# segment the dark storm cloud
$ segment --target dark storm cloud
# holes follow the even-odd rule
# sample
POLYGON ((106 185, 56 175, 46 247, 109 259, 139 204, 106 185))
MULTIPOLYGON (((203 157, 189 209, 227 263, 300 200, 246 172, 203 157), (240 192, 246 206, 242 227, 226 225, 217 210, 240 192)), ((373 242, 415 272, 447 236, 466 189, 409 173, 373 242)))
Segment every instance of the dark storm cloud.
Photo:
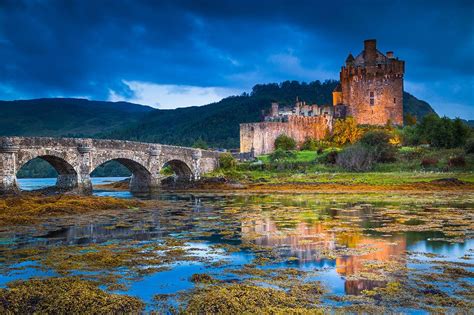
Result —
POLYGON ((7 99, 54 96, 86 96, 97 99, 107 99, 111 90, 125 98, 132 98, 133 92, 123 81, 136 81, 160 84, 203 86, 217 86, 246 89, 257 83, 290 79, 307 80, 337 78, 339 68, 349 52, 358 53, 362 48, 362 41, 367 38, 377 38, 380 51, 392 50, 407 62, 406 88, 434 104, 441 113, 453 115, 446 107, 454 106, 460 115, 472 117, 474 63, 472 57, 474 50, 473 14, 474 8, 472 1, 206 1, 40 1, 0 0, 0 81, 0 98, 7 99))

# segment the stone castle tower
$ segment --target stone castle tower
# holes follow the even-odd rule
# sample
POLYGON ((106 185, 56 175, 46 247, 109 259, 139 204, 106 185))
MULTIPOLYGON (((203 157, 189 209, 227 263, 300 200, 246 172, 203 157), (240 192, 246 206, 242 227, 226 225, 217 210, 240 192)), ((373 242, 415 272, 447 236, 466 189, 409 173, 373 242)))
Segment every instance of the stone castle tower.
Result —
POLYGON ((364 41, 364 50, 354 58, 351 53, 347 58, 345 66, 342 66, 340 73, 340 83, 333 93, 333 103, 336 117, 341 117, 350 116, 354 117, 359 124, 384 125, 389 121, 394 124, 399 125, 403 125, 403 88, 404 62, 394 57, 393 52, 389 51, 385 55, 376 49, 376 40, 372 39, 364 41))

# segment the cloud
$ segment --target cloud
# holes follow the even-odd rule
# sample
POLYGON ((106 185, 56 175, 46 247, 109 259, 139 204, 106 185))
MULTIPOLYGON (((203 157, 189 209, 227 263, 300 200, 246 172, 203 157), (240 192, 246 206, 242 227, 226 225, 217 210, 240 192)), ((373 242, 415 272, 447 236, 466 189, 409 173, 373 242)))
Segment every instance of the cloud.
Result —
MULTIPOLYGON (((416 0, 404 1, 301 1, 269 0, 214 1, 210 0, 149 1, 143 0, 61 1, 0 0, 0 60, 5 61, 0 64, 0 99, 10 99, 82 95, 99 100, 108 99, 112 92, 117 98, 134 99, 136 91, 124 85, 123 80, 162 86, 220 87, 231 90, 248 90, 256 83, 279 82, 290 79, 310 81, 337 78, 339 69, 350 51, 354 54, 361 52, 364 38, 377 38, 380 51, 394 50, 397 56, 406 61, 406 81, 424 85, 429 91, 427 101, 442 99, 455 106, 474 107, 472 94, 436 84, 434 82, 462 82, 461 89, 472 88, 474 39, 472 23, 473 0, 433 1, 427 6, 425 1, 416 0)), ((166 105, 169 101, 155 100, 150 94, 148 102, 166 105)), ((179 104, 196 102, 185 97, 179 104)))
POLYGON ((122 81, 134 93, 127 97, 113 90, 109 90, 109 101, 126 101, 150 106, 162 109, 172 109, 181 107, 198 106, 207 104, 219 101, 223 98, 232 95, 240 94, 241 91, 234 89, 219 87, 205 87, 182 85, 163 85, 146 82, 134 81, 122 81))

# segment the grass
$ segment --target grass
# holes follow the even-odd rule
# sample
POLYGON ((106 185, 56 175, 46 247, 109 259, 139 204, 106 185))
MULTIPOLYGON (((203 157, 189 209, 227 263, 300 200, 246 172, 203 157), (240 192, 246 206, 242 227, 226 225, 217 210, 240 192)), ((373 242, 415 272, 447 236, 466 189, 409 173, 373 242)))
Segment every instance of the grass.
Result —
POLYGON ((377 163, 371 172, 353 172, 347 171, 336 165, 324 163, 328 152, 341 149, 335 148, 327 148, 320 154, 314 151, 296 151, 296 157, 283 162, 272 163, 267 155, 260 156, 257 163, 241 163, 235 170, 218 170, 208 176, 223 176, 246 183, 273 183, 277 184, 288 183, 317 183, 386 185, 409 184, 421 182, 426 182, 449 177, 453 177, 466 182, 474 183, 474 154, 466 155, 462 149, 435 149, 423 147, 400 147, 397 152, 395 162, 385 163, 377 163), (449 159, 464 155, 467 164, 462 167, 454 167, 449 165, 449 159), (429 167, 422 167, 422 160, 427 158, 434 159, 438 163, 429 167))

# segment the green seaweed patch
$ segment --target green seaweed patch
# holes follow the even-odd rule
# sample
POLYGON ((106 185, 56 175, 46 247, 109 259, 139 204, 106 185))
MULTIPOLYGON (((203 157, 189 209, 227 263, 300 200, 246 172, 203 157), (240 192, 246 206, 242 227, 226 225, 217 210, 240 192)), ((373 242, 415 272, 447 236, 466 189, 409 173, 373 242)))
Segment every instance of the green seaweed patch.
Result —
POLYGON ((196 273, 197 274, 193 274, 190 278, 190 281, 194 283, 197 283, 210 284, 218 282, 218 280, 217 280, 210 275, 205 273, 200 274, 196 273))
POLYGON ((23 314, 45 314, 49 313, 66 314, 113 314, 140 313, 144 308, 144 303, 137 298, 125 295, 114 294, 108 293, 100 289, 96 283, 88 281, 81 280, 75 277, 69 277, 65 278, 56 278, 32 279, 25 281, 17 281, 8 283, 7 289, 0 289, 0 313, 23 314))
POLYGON ((213 286, 197 290, 189 299, 185 312, 193 314, 286 314, 290 313, 297 314, 323 314, 324 312, 320 306, 313 305, 312 301, 292 294, 283 290, 244 284, 232 284, 221 286, 213 286))

